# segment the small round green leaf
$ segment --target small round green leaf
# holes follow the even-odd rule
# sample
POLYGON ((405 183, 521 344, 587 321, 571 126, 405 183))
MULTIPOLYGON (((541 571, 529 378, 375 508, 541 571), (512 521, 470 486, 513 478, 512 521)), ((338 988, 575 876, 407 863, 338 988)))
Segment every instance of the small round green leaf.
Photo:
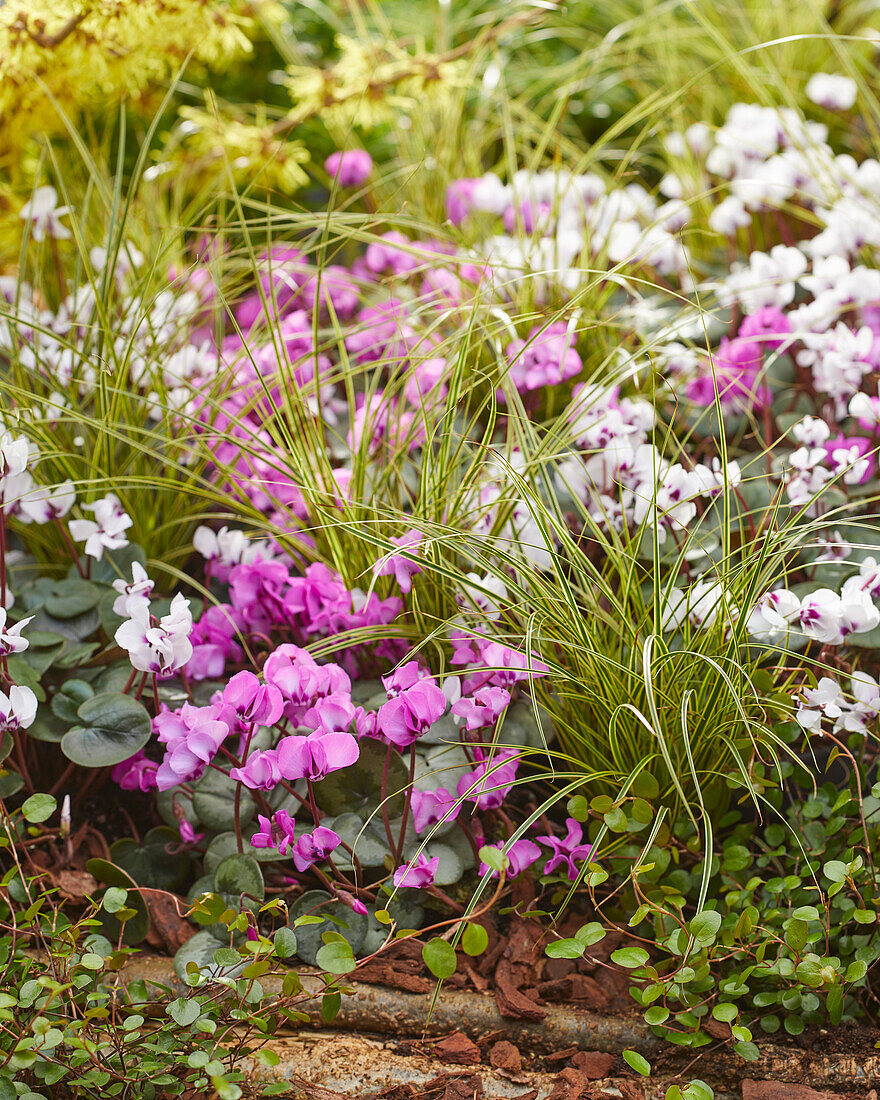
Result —
POLYGON ((51 794, 37 793, 25 800, 21 808, 22 813, 26 820, 32 823, 40 823, 52 816, 57 806, 56 800, 51 794))
POLYGON ((457 964, 456 953, 450 944, 439 937, 434 937, 423 946, 422 954, 425 965, 432 974, 439 979, 449 978, 455 973, 457 964))
POLYGON ((488 932, 483 925, 469 922, 464 929, 461 941, 462 948, 468 956, 475 957, 481 955, 486 949, 488 945, 488 932))
POLYGON ((356 963, 352 949, 348 942, 341 940, 335 940, 322 946, 317 953, 317 965, 326 972, 333 974, 345 974, 355 969, 356 963))

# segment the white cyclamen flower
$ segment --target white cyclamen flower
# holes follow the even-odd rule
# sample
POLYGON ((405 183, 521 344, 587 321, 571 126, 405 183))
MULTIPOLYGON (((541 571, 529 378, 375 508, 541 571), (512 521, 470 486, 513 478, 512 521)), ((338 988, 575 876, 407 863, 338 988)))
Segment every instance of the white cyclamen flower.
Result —
POLYGON ((0 653, 5 654, 22 652, 28 648, 29 644, 28 640, 21 636, 21 631, 31 620, 33 616, 25 618, 7 628, 7 609, 0 607, 0 653))
POLYGON ((37 708, 37 700, 33 691, 29 687, 11 685, 8 696, 0 690, 0 729, 8 730, 27 729, 33 722, 36 716, 37 708))
POLYGON ((119 594, 113 604, 113 612, 122 617, 130 617, 132 603, 145 602, 149 605, 149 598, 155 583, 149 578, 143 566, 135 560, 132 564, 132 579, 130 583, 121 578, 114 580, 111 585, 119 594))
POLYGON ((113 494, 109 494, 105 497, 84 507, 95 514, 95 520, 74 520, 69 523, 69 531, 74 541, 85 542, 85 554, 101 561, 104 549, 118 549, 128 545, 128 540, 122 533, 132 526, 133 521, 123 509, 117 497, 113 494))
POLYGON ((30 199, 19 211, 19 218, 31 222, 31 233, 35 241, 42 241, 47 235, 56 239, 68 239, 72 237, 70 230, 60 223, 59 219, 70 212, 70 207, 57 207, 57 193, 54 187, 46 185, 35 189, 30 199))
POLYGON ((805 89, 807 97, 814 103, 829 110, 849 110, 854 106, 857 95, 857 85, 855 81, 841 74, 814 73, 808 82, 805 89))
POLYGON ((131 600, 127 608, 131 617, 116 630, 115 639, 118 645, 127 651, 133 668, 139 671, 164 675, 177 670, 186 664, 192 656, 193 649, 189 637, 193 624, 188 601, 179 593, 174 598, 168 615, 162 617, 156 625, 152 625, 149 602, 144 600, 131 600))

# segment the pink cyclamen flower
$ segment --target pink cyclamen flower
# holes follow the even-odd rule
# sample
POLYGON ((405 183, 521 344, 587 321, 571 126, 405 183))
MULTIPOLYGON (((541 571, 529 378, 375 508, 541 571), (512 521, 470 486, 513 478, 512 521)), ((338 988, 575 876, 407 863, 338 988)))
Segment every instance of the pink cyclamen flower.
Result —
POLYGON ((477 807, 482 810, 500 808, 514 783, 521 756, 514 750, 502 750, 497 752, 490 758, 478 762, 477 767, 472 771, 461 776, 457 785, 457 793, 459 797, 476 803, 477 807))
POLYGON ((179 833, 182 844, 195 844, 206 835, 203 833, 196 833, 192 824, 184 818, 179 823, 179 833))
POLYGON ((522 681, 546 675, 550 668, 534 654, 526 655, 497 642, 482 645, 482 658, 487 667, 493 670, 490 679, 495 685, 508 688, 522 681))
POLYGON ((295 821, 288 812, 279 809, 271 819, 259 814, 260 830, 251 837, 252 847, 277 849, 281 855, 286 855, 288 848, 292 848, 296 844, 295 831, 295 821))
POLYGON ((447 789, 442 787, 432 791, 421 791, 413 788, 411 799, 411 806, 414 830, 418 834, 422 834, 435 824, 452 821, 457 817, 461 808, 461 801, 447 789))
POLYGON ((159 766, 156 776, 156 785, 161 792, 185 782, 198 779, 230 733, 228 725, 218 718, 219 707, 195 707, 185 702, 176 712, 164 707, 153 721, 153 729, 160 743, 166 745, 165 756, 159 766))
MULTIPOLYGON (((541 856, 541 851, 537 844, 527 839, 521 839, 506 848, 507 865, 506 874, 508 878, 515 878, 535 862, 541 856)), ((486 863, 481 862, 478 874, 483 875, 490 869, 486 863)), ((504 852, 505 843, 497 843, 488 846, 504 852)), ((499 877, 498 872, 493 869, 489 876, 495 878, 499 877)))
POLYGON ((451 713, 465 718, 467 730, 473 730, 494 725, 510 703, 510 693, 504 688, 487 686, 478 689, 472 697, 462 697, 451 706, 451 713))
POLYGON ((314 782, 322 779, 329 773, 346 767, 356 762, 360 753, 358 742, 351 734, 343 732, 326 733, 320 730, 306 736, 292 736, 284 738, 279 742, 277 749, 279 769, 286 780, 306 778, 314 782))
POLYGON ((230 770, 230 777, 234 780, 253 790, 271 790, 281 782, 284 777, 279 764, 277 750, 266 750, 251 753, 244 765, 240 767, 235 767, 230 770))
POLYGON ((472 197, 477 186, 480 182, 480 178, 463 178, 454 181, 448 185, 445 200, 446 213, 449 220, 453 225, 460 226, 466 217, 473 209, 472 197))
POLYGON ((740 326, 738 333, 738 337, 761 343, 770 350, 777 350, 784 343, 786 338, 791 332, 791 322, 785 313, 776 306, 766 306, 760 308, 753 313, 745 317, 740 326))
POLYGON ((538 325, 531 329, 527 338, 512 341, 504 351, 510 366, 510 378, 517 390, 522 393, 561 383, 576 376, 581 371, 582 361, 574 346, 576 338, 564 322, 554 322, 547 325, 538 325))
POLYGON ((710 363, 706 364, 700 377, 692 380, 686 387, 686 396, 697 405, 708 407, 715 403, 716 393, 722 405, 738 407, 749 406, 761 407, 767 404, 772 396, 767 386, 758 386, 758 378, 762 365, 762 356, 760 344, 752 339, 739 337, 733 340, 723 338, 710 363))
POLYGON ((394 873, 393 881, 396 888, 412 888, 423 889, 433 884, 439 865, 439 855, 429 859, 422 852, 417 857, 409 863, 398 867, 394 873))
MULTIPOLYGON (((386 576, 394 576, 401 591, 405 594, 409 593, 412 586, 411 577, 421 572, 423 568, 408 557, 398 554, 387 554, 373 565, 373 577, 386 576)), ((420 546, 422 535, 416 530, 412 529, 399 537, 390 538, 391 543, 400 548, 413 552, 420 546)))
POLYGON ((552 836, 540 836, 536 838, 538 842, 551 848, 553 853, 544 868, 544 874, 550 874, 561 866, 565 866, 569 879, 573 880, 577 878, 579 873, 574 860, 588 860, 593 850, 593 845, 583 842, 583 830, 581 824, 572 818, 566 818, 567 832, 566 837, 562 839, 552 836))
POLYGON ((145 792, 156 787, 156 775, 158 768, 158 764, 146 757, 142 749, 139 752, 114 767, 111 776, 112 780, 118 784, 122 790, 139 790, 145 792))
POLYGON ((534 203, 528 199, 516 205, 510 205, 504 210, 502 218, 503 224, 507 233, 513 235, 519 230, 520 225, 525 233, 531 235, 539 229, 544 236, 551 225, 550 216, 552 212, 552 206, 545 202, 534 203))
POLYGON ((377 713, 377 727, 383 737, 400 749, 410 747, 435 722, 445 713, 447 702, 444 693, 432 678, 424 678, 381 705, 377 713))
POLYGON ((280 690, 274 685, 261 683, 256 675, 246 670, 234 675, 223 690, 221 700, 223 705, 234 712, 239 722, 244 725, 255 724, 266 726, 272 726, 282 717, 284 701, 280 690))
POLYGON ((331 179, 335 179, 340 187, 360 187, 365 183, 373 169, 373 161, 369 153, 364 150, 354 149, 334 152, 326 159, 324 167, 331 179))
POLYGON ((314 864, 328 858, 341 843, 341 837, 328 827, 319 826, 310 834, 305 834, 298 839, 293 847, 291 852, 294 863, 298 871, 304 872, 314 864))

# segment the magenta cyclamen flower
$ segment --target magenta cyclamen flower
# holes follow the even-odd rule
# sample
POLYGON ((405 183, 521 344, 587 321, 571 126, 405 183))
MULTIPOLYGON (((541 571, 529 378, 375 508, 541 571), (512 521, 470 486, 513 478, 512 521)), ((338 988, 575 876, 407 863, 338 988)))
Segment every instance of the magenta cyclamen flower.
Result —
POLYGON ((347 733, 356 715, 357 708, 353 704, 349 695, 340 692, 331 694, 322 699, 318 699, 313 707, 306 711, 301 720, 303 726, 326 734, 335 733, 347 733))
POLYGON ((325 160, 325 169, 330 177, 336 179, 340 187, 360 187, 365 183, 373 168, 373 162, 370 154, 363 150, 354 149, 334 152, 325 160))
POLYGON ((495 685, 508 688, 519 682, 545 675, 549 672, 549 667, 533 653, 529 657, 496 641, 482 646, 482 658, 487 667, 493 670, 490 679, 495 685))
POLYGON ((720 346, 714 354, 712 363, 705 363, 700 377, 689 382, 686 388, 686 396, 697 405, 707 407, 713 404, 717 393, 722 405, 739 407, 748 406, 762 406, 768 402, 771 396, 767 386, 758 386, 758 378, 762 365, 761 345, 753 339, 739 337, 733 340, 722 338, 720 346))
POLYGON ((297 870, 304 872, 314 864, 328 858, 341 843, 341 837, 328 827, 319 826, 310 834, 305 834, 298 839, 292 849, 292 857, 297 870))
POLYGON ((297 721, 320 699, 333 694, 350 694, 351 682, 347 674, 337 664, 318 665, 309 653, 291 644, 283 644, 274 651, 265 662, 263 673, 266 682, 276 686, 288 702, 285 712, 289 718, 297 721))
POLYGON ((447 701, 440 687, 431 678, 424 678, 381 705, 377 713, 377 727, 382 736, 400 749, 410 747, 435 722, 442 716, 446 709, 447 701))
POLYGON ((182 844, 192 844, 196 843, 204 837, 205 833, 196 833, 192 824, 188 820, 184 819, 179 822, 179 833, 182 844))
POLYGON ((554 322, 548 325, 534 327, 529 333, 527 339, 518 339, 511 342, 504 351, 510 365, 510 379, 519 392, 531 391, 550 385, 557 385, 576 376, 582 368, 582 361, 574 347, 575 336, 564 322, 554 322))
MULTIPOLYGON (((535 862, 542 854, 537 844, 527 839, 521 839, 509 846, 506 850, 507 863, 506 876, 511 879, 516 877, 535 862)), ((481 876, 489 870, 489 866, 481 861, 479 869, 481 876)), ((502 851, 506 849, 504 843, 499 843, 488 846, 502 851)), ((489 877, 495 878, 499 877, 497 871, 492 870, 489 877)))
POLYGON ((480 182, 479 178, 463 178, 454 181, 448 185, 445 199, 446 213, 449 220, 453 225, 460 226, 468 214, 473 209, 472 200, 473 193, 480 182))
POLYGON ((483 810, 500 808, 513 785, 521 758, 515 750, 503 750, 497 752, 490 758, 479 762, 474 770, 462 776, 457 785, 457 793, 460 798, 475 802, 478 808, 483 810))
POLYGON ((357 740, 350 733, 317 731, 307 736, 291 736, 282 739, 277 746, 278 762, 282 774, 287 781, 305 778, 318 782, 331 772, 348 766, 357 761, 360 752, 357 740))
POLYGON ((573 880, 578 877, 579 872, 574 860, 589 860, 594 845, 582 843, 583 837, 583 830, 581 824, 572 818, 566 818, 567 830, 566 837, 562 839, 552 836, 541 836, 536 838, 540 843, 552 848, 553 854, 544 867, 544 874, 550 874, 561 866, 565 867, 569 879, 573 880))
POLYGON ((487 686, 478 689, 472 697, 463 697, 454 703, 450 709, 453 714, 465 718, 467 730, 473 730, 494 725, 510 703, 510 693, 504 688, 487 686))
POLYGON ((252 836, 251 843, 253 847, 277 849, 281 855, 286 855, 288 848, 292 848, 296 844, 295 831, 295 821, 286 811, 280 810, 270 819, 258 814, 260 830, 252 836))
MULTIPOLYGON (((422 567, 411 559, 402 555, 393 553, 386 555, 373 565, 373 577, 386 576, 394 576, 401 591, 405 594, 410 592, 412 586, 411 577, 422 571, 422 567)), ((390 542, 400 548, 414 552, 421 543, 422 535, 416 530, 412 529, 399 537, 391 537, 390 542)))
POLYGON ((131 757, 115 766, 110 777, 124 790, 139 790, 145 792, 156 787, 156 777, 158 766, 155 762, 146 757, 142 750, 131 757))
POLYGON ((248 671, 242 671, 232 677, 222 692, 222 705, 232 711, 243 726, 253 724, 272 726, 280 719, 283 711, 283 698, 279 689, 272 684, 261 684, 257 676, 248 671))
POLYGON ((244 765, 240 767, 235 767, 230 770, 230 777, 234 780, 253 790, 272 790, 284 778, 278 760, 277 750, 265 750, 251 753, 244 765))
POLYGON ((432 791, 421 791, 413 788, 411 799, 411 807, 414 829, 417 834, 422 834, 432 826, 441 822, 448 822, 454 820, 458 815, 461 808, 461 802, 447 789, 442 787, 432 791))
POLYGON ((165 708, 153 721, 153 731, 157 734, 158 740, 166 746, 165 756, 158 769, 156 776, 158 790, 166 790, 185 782, 198 779, 230 733, 227 723, 219 719, 219 706, 195 707, 185 702, 177 712, 165 708))
POLYGON ((395 888, 414 888, 423 889, 433 884, 439 865, 439 855, 429 859, 422 852, 417 857, 409 863, 398 867, 395 872, 393 880, 395 888))
POLYGON ((789 318, 779 307, 766 306, 745 317, 740 326, 738 333, 738 337, 758 341, 771 350, 776 350, 784 344, 785 339, 791 332, 791 324, 789 318))

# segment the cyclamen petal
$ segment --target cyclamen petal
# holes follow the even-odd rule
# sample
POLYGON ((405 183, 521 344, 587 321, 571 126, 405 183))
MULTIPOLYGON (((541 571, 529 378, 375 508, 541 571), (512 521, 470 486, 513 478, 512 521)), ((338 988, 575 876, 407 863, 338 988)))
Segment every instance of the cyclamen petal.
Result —
POLYGON ((359 759, 360 750, 357 740, 349 733, 329 733, 317 732, 306 736, 293 736, 282 739, 277 748, 279 768, 284 778, 290 780, 305 778, 318 782, 331 772, 351 765, 359 759))
POLYGON ((433 884, 439 865, 439 855, 429 859, 422 852, 408 864, 398 867, 395 872, 393 880, 395 888, 412 888, 423 889, 433 884))

